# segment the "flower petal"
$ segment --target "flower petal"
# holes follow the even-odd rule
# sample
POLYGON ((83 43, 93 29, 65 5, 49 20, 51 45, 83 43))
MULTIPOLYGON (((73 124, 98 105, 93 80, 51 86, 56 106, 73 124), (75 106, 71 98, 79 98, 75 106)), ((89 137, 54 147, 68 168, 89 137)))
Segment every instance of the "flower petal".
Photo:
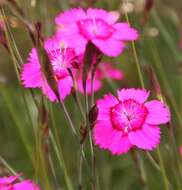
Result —
POLYGON ((99 110, 98 118, 96 119, 101 120, 110 120, 110 108, 111 108, 117 104, 118 104, 118 101, 116 97, 115 98, 112 94, 108 94, 104 96, 104 98, 97 101, 97 106, 99 110))
POLYGON ((40 190, 39 187, 29 180, 25 180, 19 183, 15 183, 17 184, 13 185, 13 190, 24 190, 22 189, 27 190, 40 190))
POLYGON ((42 85, 42 90, 44 95, 47 96, 48 99, 53 102, 58 100, 57 99, 57 98, 55 94, 51 88, 50 87, 47 81, 45 79, 42 85))
POLYGON ((87 17, 92 19, 96 18, 100 18, 105 20, 108 24, 114 24, 119 18, 119 13, 112 11, 113 12, 108 12, 102 9, 98 9, 94 8, 96 9, 89 8, 87 11, 87 17))
POLYGON ((5 185, 10 184, 17 180, 19 177, 19 175, 17 175, 15 176, 1 177, 0 180, 0 185, 5 185))
POLYGON ((29 56, 26 64, 23 65, 23 68, 21 72, 21 79, 23 83, 23 85, 27 88, 34 88, 41 87, 42 85, 43 78, 43 74, 41 72, 40 64, 38 59, 37 52, 35 48, 33 48, 29 54, 29 56))
POLYGON ((83 54, 85 50, 87 42, 87 40, 80 34, 78 33, 80 32, 74 31, 72 29, 68 28, 67 30, 63 31, 58 31, 56 34, 58 40, 59 38, 60 42, 62 41, 66 41, 67 44, 70 48, 74 48, 77 55, 83 54), (74 35, 74 40, 73 38, 74 35))
POLYGON ((64 78, 60 80, 59 79, 58 85, 59 93, 62 100, 64 100, 64 98, 70 94, 73 86, 73 82, 71 76, 68 76, 64 78))
POLYGON ((146 118, 146 123, 147 123, 155 125, 162 124, 166 123, 170 121, 170 112, 168 107, 166 106, 161 102, 157 100, 153 100, 148 102, 147 103, 146 101, 145 106, 148 110, 148 114, 146 118))
POLYGON ((147 99, 150 93, 151 92, 144 90, 146 89, 137 89, 131 88, 129 89, 122 89, 117 92, 118 96, 118 98, 122 101, 128 100, 129 99, 133 99, 139 103, 144 103, 147 99))
POLYGON ((160 129, 159 127, 146 124, 144 124, 142 128, 142 129, 137 130, 129 133, 129 138, 131 143, 139 148, 146 150, 151 150, 155 148, 160 142, 160 129))
POLYGON ((131 143, 127 135, 123 135, 121 131, 116 131, 112 138, 113 138, 112 141, 111 145, 110 145, 109 149, 112 153, 113 154, 123 154, 128 152, 133 145, 131 143))
MULTIPOLYGON (((101 81, 96 78, 94 78, 94 80, 93 91, 96 92, 100 89, 102 85, 101 81)), ((86 82, 86 90, 87 94, 89 94, 90 96, 91 92, 91 79, 88 78, 86 82)), ((79 77, 78 82, 77 80, 78 89, 83 95, 84 92, 82 82, 82 77, 79 77)))
POLYGON ((122 132, 114 129, 113 130, 112 125, 110 122, 106 121, 98 121, 96 124, 96 125, 93 130, 93 136, 95 144, 99 146, 99 147, 103 149, 107 149, 111 151, 113 155, 114 154, 122 154, 128 152, 132 145, 129 140, 127 136, 122 136, 122 132))
POLYGON ((92 41, 97 47, 101 51, 105 54, 109 56, 114 57, 118 56, 123 50, 125 48, 125 44, 123 42, 116 40, 112 38, 110 38, 106 40, 98 39, 93 39, 92 41))
POLYGON ((138 37, 138 32, 134 29, 130 27, 128 23, 118 23, 113 26, 116 29, 113 35, 113 38, 117 40, 125 40, 123 41, 136 40, 138 37))
POLYGON ((109 147, 112 143, 113 137, 115 133, 115 131, 112 127, 112 124, 108 121, 98 121, 95 126, 93 130, 93 137, 95 144, 99 146, 101 148, 105 149, 109 149, 109 147))
POLYGON ((106 62, 100 64, 101 71, 103 72, 103 74, 112 79, 119 80, 121 80, 124 76, 123 72, 121 70, 114 67, 113 67, 112 63, 104 63, 106 62))
POLYGON ((58 25, 63 25, 72 24, 74 22, 78 22, 76 21, 84 19, 86 18, 86 14, 84 10, 80 8, 73 8, 73 9, 65 11, 65 12, 59 14, 55 19, 55 23, 58 25))

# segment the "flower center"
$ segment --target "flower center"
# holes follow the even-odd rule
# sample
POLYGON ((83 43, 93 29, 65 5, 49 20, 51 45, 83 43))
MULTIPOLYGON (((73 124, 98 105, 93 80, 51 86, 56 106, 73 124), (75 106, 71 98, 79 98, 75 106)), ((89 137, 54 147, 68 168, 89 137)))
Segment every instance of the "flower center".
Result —
POLYGON ((51 61, 51 63, 53 67, 53 69, 56 73, 68 68, 73 68, 74 66, 74 68, 78 66, 78 59, 76 55, 74 50, 71 48, 60 48, 52 50, 49 53, 49 57, 51 61))
POLYGON ((104 20, 96 18, 92 18, 94 19, 86 19, 78 21, 77 23, 79 30, 80 33, 86 38, 90 40, 94 38, 104 39, 108 39, 112 34, 114 32, 114 28, 107 24, 104 20))
POLYGON ((148 113, 146 107, 142 104, 140 104, 134 100, 130 99, 123 102, 121 102, 112 108, 111 109, 111 120, 114 128, 118 130, 122 130, 126 135, 129 131, 135 130, 141 128, 143 124, 148 113))

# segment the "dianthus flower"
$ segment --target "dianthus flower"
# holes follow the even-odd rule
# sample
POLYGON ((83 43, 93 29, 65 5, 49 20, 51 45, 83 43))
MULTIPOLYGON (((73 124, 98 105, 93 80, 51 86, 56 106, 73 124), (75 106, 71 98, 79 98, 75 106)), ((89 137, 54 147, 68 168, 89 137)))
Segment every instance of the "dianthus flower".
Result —
MULTIPOLYGON (((54 39, 49 39, 45 41, 44 47, 47 53, 54 72, 54 77, 57 82, 58 86, 59 93, 62 100, 68 95, 70 94, 73 84, 72 78, 71 77, 68 71, 68 68, 73 69, 77 68, 79 65, 79 56, 77 56, 73 48, 68 48, 65 41, 59 42, 57 40, 53 38, 54 39)), ((41 70, 41 67, 38 56, 37 51, 34 47, 29 54, 29 56, 26 64, 23 65, 23 68, 21 74, 21 80, 23 81, 23 85, 27 88, 41 88, 44 94, 45 95, 51 100, 49 101, 53 101, 57 100, 57 98, 55 94, 51 88, 50 87, 46 79, 46 78, 41 70)))
POLYGON ((26 180, 19 182, 17 182, 17 181, 19 177, 17 176, 10 176, 8 177, 1 177, 0 180, 0 190, 40 190, 40 188, 35 184, 31 181, 30 180, 26 180))
MULTIPOLYGON (((93 85, 93 91, 95 92, 99 90, 102 86, 102 80, 105 78, 113 79, 115 80, 119 80, 123 79, 124 75, 122 71, 113 67, 112 63, 111 63, 104 62, 100 63, 95 73, 93 85)), ((84 93, 82 81, 82 68, 79 69, 80 73, 78 77, 77 83, 78 87, 78 91, 81 91, 79 92, 84 93)), ((86 84, 86 91, 89 95, 91 92, 91 73, 89 73, 86 84)))
POLYGON ((94 128, 93 135, 95 143, 102 149, 106 149, 112 152, 112 154, 122 154, 127 152, 134 146, 135 146, 144 150, 152 150, 159 144, 160 140, 160 128, 157 126, 160 124, 164 124, 170 121, 170 113, 168 107, 158 100, 146 101, 150 93, 143 89, 123 89, 118 91, 118 96, 117 98, 111 94, 105 95, 103 99, 97 101, 97 106, 99 111, 97 120, 96 124, 94 128))
POLYGON ((86 45, 88 41, 91 41, 100 51, 109 56, 113 56, 114 57, 119 55, 123 50, 125 46, 126 41, 136 40, 138 37, 137 31, 129 26, 129 24, 125 22, 117 22, 119 15, 114 12, 108 12, 102 9, 94 9, 90 8, 85 11, 80 8, 75 8, 70 10, 69 10, 59 14, 55 19, 56 24, 58 25, 57 30, 57 35, 62 37, 66 39, 69 43, 71 47, 75 48, 78 53, 83 53, 86 45))

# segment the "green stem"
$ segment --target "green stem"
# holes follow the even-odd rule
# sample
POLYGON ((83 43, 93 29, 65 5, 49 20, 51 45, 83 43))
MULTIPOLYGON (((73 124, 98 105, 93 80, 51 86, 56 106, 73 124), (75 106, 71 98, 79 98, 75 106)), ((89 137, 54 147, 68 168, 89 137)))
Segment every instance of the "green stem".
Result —
MULTIPOLYGON (((145 88, 145 85, 142 73, 141 67, 138 56, 137 55, 136 47, 135 46, 135 42, 134 41, 130 42, 132 43, 132 48, 135 60, 136 65, 139 78, 141 85, 142 88, 145 88)), ((130 21, 129 20, 128 15, 125 11, 125 17, 128 24, 130 25, 130 21)), ((124 5, 125 4, 125 0, 123 0, 124 5)), ((126 1, 127 3, 127 0, 126 1)))
MULTIPOLYGON (((18 174, 9 164, 4 158, 0 156, 0 162, 10 171, 13 175, 17 176, 18 174)), ((18 178, 23 179, 21 177, 18 178)))
POLYGON ((95 169, 95 160, 94 149, 92 139, 92 133, 91 129, 89 125, 89 108, 88 95, 86 91, 86 89, 84 93, 85 101, 85 106, 86 122, 86 126, 88 130, 89 136, 90 151, 91 153, 91 163, 92 173, 93 179, 92 186, 92 190, 95 190, 96 188, 96 184, 95 169))
POLYGON ((67 169, 65 162, 62 148, 58 134, 58 131, 57 130, 55 121, 53 112, 52 105, 48 104, 50 105, 49 107, 51 118, 53 129, 55 135, 55 139, 52 133, 51 131, 50 134, 50 138, 55 152, 58 160, 59 162, 60 167, 63 171, 64 172, 64 176, 66 183, 67 189, 69 190, 73 190, 73 188, 70 178, 68 174, 67 169))
POLYGON ((68 190, 73 190, 73 187, 70 179, 68 175, 67 170, 64 159, 62 151, 59 147, 59 150, 57 146, 53 135, 51 131, 50 133, 50 138, 55 152, 59 162, 60 168, 64 171, 64 175, 67 187, 68 190))
POLYGON ((137 170, 138 170, 139 174, 139 177, 141 184, 145 190, 147 190, 146 172, 145 171, 143 162, 142 158, 139 153, 140 152, 137 152, 134 148, 131 152, 131 156, 133 160, 137 170))
POLYGON ((83 189, 82 179, 83 180, 82 178, 83 176, 82 177, 83 173, 82 175, 83 160, 82 152, 83 150, 83 144, 81 144, 80 154, 79 165, 79 185, 78 189, 81 190, 83 189))
POLYGON ((159 146, 157 149, 158 159, 159 157, 159 162, 162 174, 164 183, 164 186, 166 190, 169 190, 169 185, 166 173, 163 161, 160 151, 160 150, 159 146))
POLYGON ((60 97, 59 99, 59 103, 61 104, 59 104, 62 109, 64 113, 65 118, 67 121, 73 133, 73 134, 78 142, 79 142, 79 135, 78 137, 77 132, 71 118, 67 109, 64 103, 60 97))

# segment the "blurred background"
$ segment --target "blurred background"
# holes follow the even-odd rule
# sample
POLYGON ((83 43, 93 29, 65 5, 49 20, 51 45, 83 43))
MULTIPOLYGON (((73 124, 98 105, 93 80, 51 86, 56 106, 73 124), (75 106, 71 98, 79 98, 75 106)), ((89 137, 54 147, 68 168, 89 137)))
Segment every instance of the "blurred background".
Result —
MULTIPOLYGON (((58 13, 71 7, 94 7, 103 8, 109 11, 115 11, 120 12, 120 21, 126 21, 126 12, 132 26, 138 29, 140 36, 139 40, 135 44, 137 55, 141 66, 146 88, 150 90, 153 97, 155 97, 156 91, 160 87, 162 96, 171 108, 172 116, 172 120, 169 126, 162 126, 161 144, 159 150, 154 151, 148 156, 145 151, 140 151, 141 159, 145 172, 144 180, 148 188, 158 190, 164 189, 164 181, 163 172, 155 165, 155 161, 161 165, 160 158, 157 151, 161 151, 162 163, 169 182, 170 189, 178 189, 180 181, 180 166, 182 166, 182 160, 178 150, 182 142, 182 48, 182 1, 176 0, 125 0, 124 3, 120 0, 21 0, 17 0, 16 3, 26 14, 27 18, 33 23, 40 22, 42 26, 43 32, 46 37, 51 36, 55 30, 54 18, 58 13)), ((0 47, 0 153, 0 175, 7 175, 11 173, 7 166, 28 178, 32 178, 44 185, 44 171, 41 167, 48 167, 48 180, 51 185, 51 189, 67 189, 63 169, 66 165, 68 175, 75 189, 77 189, 78 181, 79 151, 79 147, 64 119, 63 113, 58 104, 48 102, 46 98, 42 99, 40 90, 30 91, 22 87, 21 83, 18 79, 14 59, 18 61, 20 65, 26 62, 27 56, 33 46, 29 34, 17 15, 12 6, 7 6, 1 0, 3 11, 9 23, 9 37, 13 52, 12 56, 2 44, 0 47), (59 141, 62 158, 61 159, 64 164, 60 164, 60 160, 57 158, 56 151, 53 144, 49 142, 49 138, 47 132, 47 125, 52 130, 53 136, 59 141), (39 104, 43 114, 43 127, 39 126, 39 122, 41 115, 36 108, 34 98, 39 104), (36 146, 37 142, 37 138, 44 146, 45 150, 37 150, 36 146), (40 127, 40 139, 35 135, 35 131, 40 127), (49 160, 50 168, 45 164, 46 160, 49 160), (35 95, 32 99, 32 93, 35 95)), ((133 190, 144 189, 143 183, 137 167, 130 154, 118 156, 112 156, 109 152, 96 149, 97 182, 100 190, 133 190)), ((105 80, 102 90, 95 94, 97 98, 110 91, 115 93, 117 88, 128 87, 141 87, 136 67, 136 61, 132 46, 129 44, 122 55, 114 59, 108 58, 103 59, 115 63, 117 68, 121 69, 124 74, 124 79, 120 81, 115 81, 105 80)), ((78 109, 72 97, 71 96, 66 99, 65 103, 70 113, 78 131, 82 123, 78 109)), ((90 189, 90 175, 86 164, 83 162, 83 176, 84 186, 86 190, 90 189)), ((85 149, 87 159, 90 154, 86 144, 85 149)), ((0 42, 3 42, 2 32, 0 32, 0 42)), ((4 26, 0 26, 2 31, 4 26)))

